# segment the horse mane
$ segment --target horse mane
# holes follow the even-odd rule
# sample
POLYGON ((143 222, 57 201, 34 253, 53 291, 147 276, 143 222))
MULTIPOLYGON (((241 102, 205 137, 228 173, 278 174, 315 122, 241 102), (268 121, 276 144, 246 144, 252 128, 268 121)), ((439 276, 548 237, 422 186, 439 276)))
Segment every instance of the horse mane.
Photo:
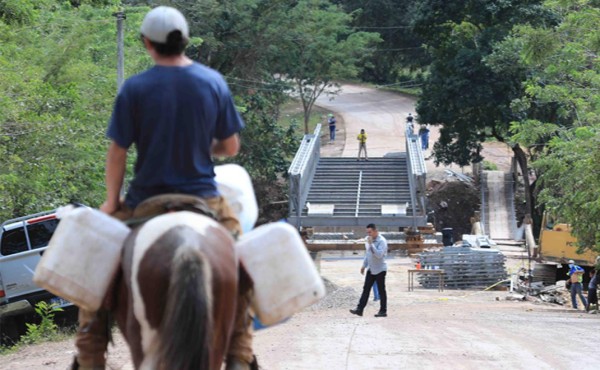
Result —
POLYGON ((212 312, 211 273, 210 267, 205 257, 198 249, 198 234, 192 229, 188 227, 178 227, 179 243, 176 248, 171 264, 171 274, 165 309, 159 330, 161 342, 157 351, 157 368, 163 370, 172 369, 185 370, 208 369, 210 365, 210 356, 213 328, 212 312))

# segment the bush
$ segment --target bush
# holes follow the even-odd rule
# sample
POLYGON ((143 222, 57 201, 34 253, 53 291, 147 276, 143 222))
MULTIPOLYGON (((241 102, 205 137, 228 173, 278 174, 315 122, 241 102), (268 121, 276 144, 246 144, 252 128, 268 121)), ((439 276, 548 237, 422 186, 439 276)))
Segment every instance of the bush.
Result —
POLYGON ((63 311, 63 309, 54 304, 49 304, 43 301, 42 301, 35 305, 35 311, 41 318, 40 324, 35 324, 27 323, 27 332, 21 339, 21 343, 26 344, 32 344, 40 342, 42 340, 50 340, 54 338, 58 335, 58 327, 54 321, 54 317, 57 312, 63 311))
POLYGON ((494 171, 498 170, 498 166, 495 163, 484 160, 483 163, 483 169, 486 170, 490 171, 494 171))

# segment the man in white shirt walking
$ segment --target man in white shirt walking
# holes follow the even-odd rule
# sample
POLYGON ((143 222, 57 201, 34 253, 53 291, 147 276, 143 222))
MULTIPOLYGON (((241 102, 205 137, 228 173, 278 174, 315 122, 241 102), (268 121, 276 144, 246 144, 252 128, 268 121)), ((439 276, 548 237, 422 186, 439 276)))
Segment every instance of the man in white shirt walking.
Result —
POLYGON ((370 223, 367 227, 368 238, 366 247, 367 249, 360 272, 364 274, 366 268, 367 270, 362 295, 356 308, 349 311, 352 313, 361 317, 369 298, 370 291, 374 283, 377 283, 380 297, 380 310, 374 317, 387 317, 387 296, 385 284, 385 279, 387 271, 387 266, 385 259, 388 249, 386 240, 378 231, 375 224, 370 223))

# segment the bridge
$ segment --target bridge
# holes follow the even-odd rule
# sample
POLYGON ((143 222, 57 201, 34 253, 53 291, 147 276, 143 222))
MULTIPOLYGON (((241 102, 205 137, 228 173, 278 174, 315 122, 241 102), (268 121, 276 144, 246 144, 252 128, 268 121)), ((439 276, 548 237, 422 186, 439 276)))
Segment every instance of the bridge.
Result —
POLYGON ((371 222, 381 226, 402 228, 422 226, 426 225, 426 200, 425 195, 426 173, 425 163, 417 135, 410 130, 406 129, 406 152, 393 152, 380 157, 370 158, 366 161, 350 157, 320 157, 320 135, 321 127, 319 123, 313 133, 305 135, 288 171, 289 179, 289 212, 288 222, 299 229, 305 227, 351 227, 358 226, 362 227, 371 222))

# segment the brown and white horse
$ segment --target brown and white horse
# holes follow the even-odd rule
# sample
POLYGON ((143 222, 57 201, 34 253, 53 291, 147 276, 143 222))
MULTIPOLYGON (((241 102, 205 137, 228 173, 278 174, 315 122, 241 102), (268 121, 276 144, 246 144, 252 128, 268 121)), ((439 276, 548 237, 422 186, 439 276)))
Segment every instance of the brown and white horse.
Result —
POLYGON ((234 242, 229 233, 215 221, 202 215, 184 211, 157 216, 134 230, 125 242, 121 275, 117 282, 114 312, 118 324, 130 347, 135 369, 175 369, 179 370, 196 369, 220 369, 228 347, 234 324, 238 292, 238 265, 234 249, 234 242))

